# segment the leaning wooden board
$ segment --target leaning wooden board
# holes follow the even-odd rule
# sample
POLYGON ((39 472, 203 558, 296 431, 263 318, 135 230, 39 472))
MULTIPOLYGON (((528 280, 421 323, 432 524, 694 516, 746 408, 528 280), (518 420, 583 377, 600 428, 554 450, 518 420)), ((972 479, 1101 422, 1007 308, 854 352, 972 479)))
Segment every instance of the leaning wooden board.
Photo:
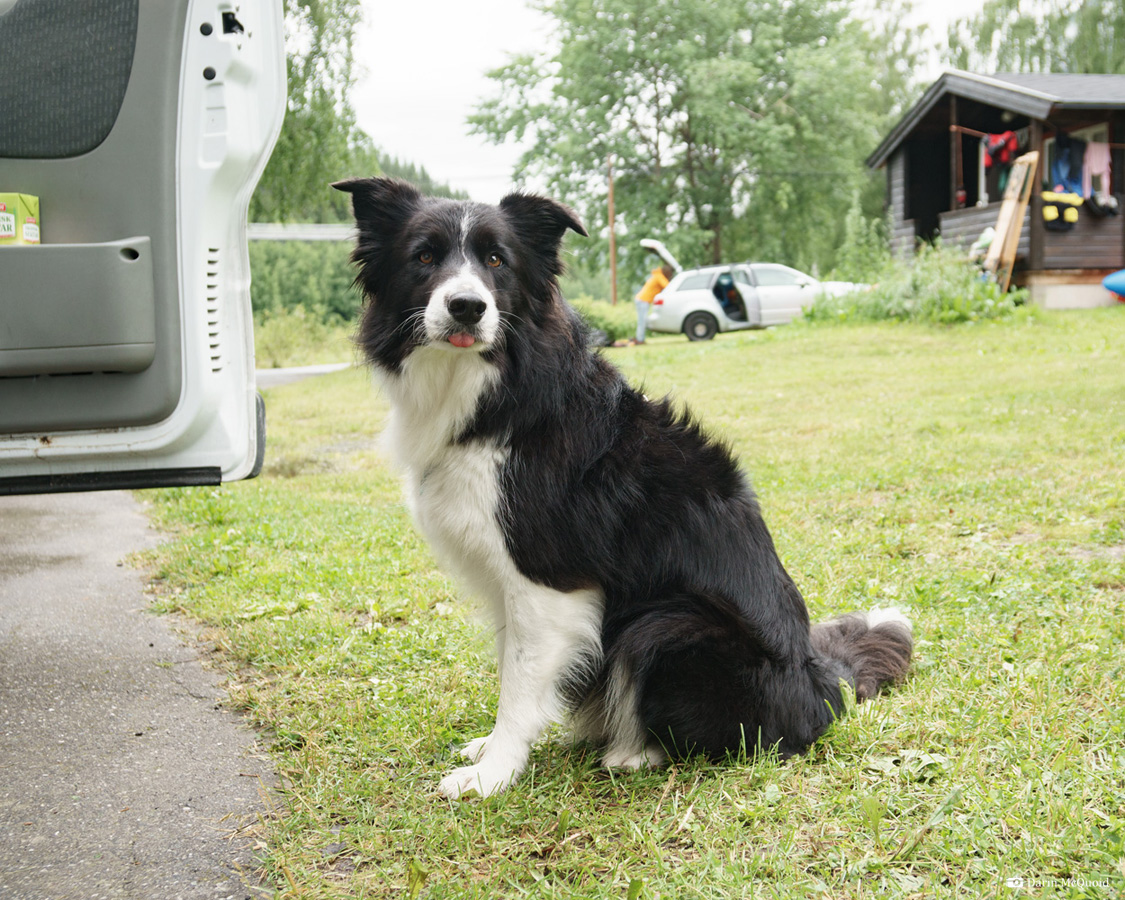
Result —
POLYGON ((993 273, 1002 290, 1006 291, 1009 286, 1024 218, 1034 183, 1039 157, 1038 151, 1032 151, 1017 158, 1012 166, 997 222, 995 236, 990 246, 984 262, 985 269, 993 273))

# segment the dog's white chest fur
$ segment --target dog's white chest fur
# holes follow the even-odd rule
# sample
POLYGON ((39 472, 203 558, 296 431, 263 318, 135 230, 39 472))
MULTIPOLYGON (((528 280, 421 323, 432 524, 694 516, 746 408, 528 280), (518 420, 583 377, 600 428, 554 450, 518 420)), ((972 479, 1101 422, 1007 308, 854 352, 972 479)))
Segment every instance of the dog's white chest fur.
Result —
POLYGON ((386 437, 395 460, 405 473, 408 504, 416 522, 442 563, 479 595, 495 595, 500 569, 511 569, 498 519, 499 479, 506 454, 502 449, 482 440, 457 444, 456 439, 475 412, 480 396, 494 384, 497 371, 477 354, 426 348, 407 359, 402 375, 388 377, 384 384, 394 406, 386 437))
POLYGON ((508 550, 499 516, 502 494, 500 482, 508 451, 491 440, 456 441, 475 412, 481 396, 495 384, 497 369, 476 354, 424 347, 408 357, 401 374, 387 376, 383 384, 394 406, 386 437, 395 458, 406 474, 408 500, 415 520, 443 565, 474 593, 488 602, 496 628, 501 683, 499 712, 494 733, 471 742, 464 752, 475 764, 457 769, 442 782, 441 791, 452 798, 474 789, 484 796, 507 786, 524 768, 531 743, 547 724, 563 712, 559 688, 566 674, 579 667, 597 665, 601 655, 600 629, 604 597, 596 590, 559 592, 523 576, 508 550))
POLYGON ((436 458, 420 477, 412 477, 412 510, 417 524, 430 543, 439 561, 478 595, 493 600, 509 592, 513 582, 520 580, 508 553, 498 518, 500 472, 506 455, 503 451, 480 442, 450 447, 436 458))

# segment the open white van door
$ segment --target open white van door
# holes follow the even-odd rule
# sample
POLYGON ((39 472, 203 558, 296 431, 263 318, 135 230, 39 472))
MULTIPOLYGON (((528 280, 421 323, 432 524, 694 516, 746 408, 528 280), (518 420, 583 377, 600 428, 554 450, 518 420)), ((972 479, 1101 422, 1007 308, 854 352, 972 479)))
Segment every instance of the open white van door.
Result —
POLYGON ((0 47, 4 47, 0 97, 0 193, 38 197, 40 245, 0 245, 0 494, 220 483, 256 475, 264 453, 264 411, 255 387, 246 226, 248 201, 280 132, 286 98, 282 0, 0 0, 0 47))

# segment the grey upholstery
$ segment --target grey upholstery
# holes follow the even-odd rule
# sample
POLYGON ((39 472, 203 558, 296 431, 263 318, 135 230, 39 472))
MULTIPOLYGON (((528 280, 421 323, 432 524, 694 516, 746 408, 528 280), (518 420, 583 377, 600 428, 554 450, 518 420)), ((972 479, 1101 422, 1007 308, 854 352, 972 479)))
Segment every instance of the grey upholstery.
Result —
POLYGON ((86 0, 80 3, 55 0, 22 0, 0 17, 3 76, 0 81, 0 158, 52 158, 76 156, 96 148, 111 131, 125 95, 133 63, 138 17, 138 0, 86 0))
POLYGON ((188 0, 139 3, 134 0, 20 0, 0 18, 0 45, 4 52, 5 76, 0 83, 0 190, 39 195, 42 247, 0 247, 0 355, 10 350, 8 374, 0 363, 0 433, 27 433, 124 427, 161 422, 175 410, 181 395, 182 344, 179 305, 180 276, 177 243, 177 147, 181 68, 188 0), (129 352, 73 352, 86 362, 59 365, 64 354, 41 353, 16 365, 21 335, 34 334, 37 348, 74 347, 75 322, 55 316, 55 334, 44 334, 41 326, 52 324, 50 312, 77 300, 93 313, 101 327, 89 332, 90 347, 119 345, 129 352), (34 67, 10 81, 12 53, 31 61, 45 51, 49 71, 41 84, 34 67), (147 240, 142 269, 127 266, 114 242, 147 240), (138 350, 150 333, 153 345, 138 356, 138 350), (64 40, 44 37, 56 31, 70 35, 64 40), (4 120, 14 110, 19 129, 4 120))

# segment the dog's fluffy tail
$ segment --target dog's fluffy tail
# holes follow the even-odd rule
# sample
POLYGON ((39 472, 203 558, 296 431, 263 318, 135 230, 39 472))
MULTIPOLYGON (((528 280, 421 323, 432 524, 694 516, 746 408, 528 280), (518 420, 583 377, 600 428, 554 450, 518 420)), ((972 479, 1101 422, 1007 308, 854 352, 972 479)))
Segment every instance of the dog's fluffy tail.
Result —
POLYGON ((867 614, 850 614, 828 622, 813 625, 810 634, 812 644, 817 653, 840 663, 849 672, 857 700, 861 701, 872 698, 885 686, 901 681, 907 672, 912 655, 913 643, 911 623, 898 609, 875 609, 867 614))

